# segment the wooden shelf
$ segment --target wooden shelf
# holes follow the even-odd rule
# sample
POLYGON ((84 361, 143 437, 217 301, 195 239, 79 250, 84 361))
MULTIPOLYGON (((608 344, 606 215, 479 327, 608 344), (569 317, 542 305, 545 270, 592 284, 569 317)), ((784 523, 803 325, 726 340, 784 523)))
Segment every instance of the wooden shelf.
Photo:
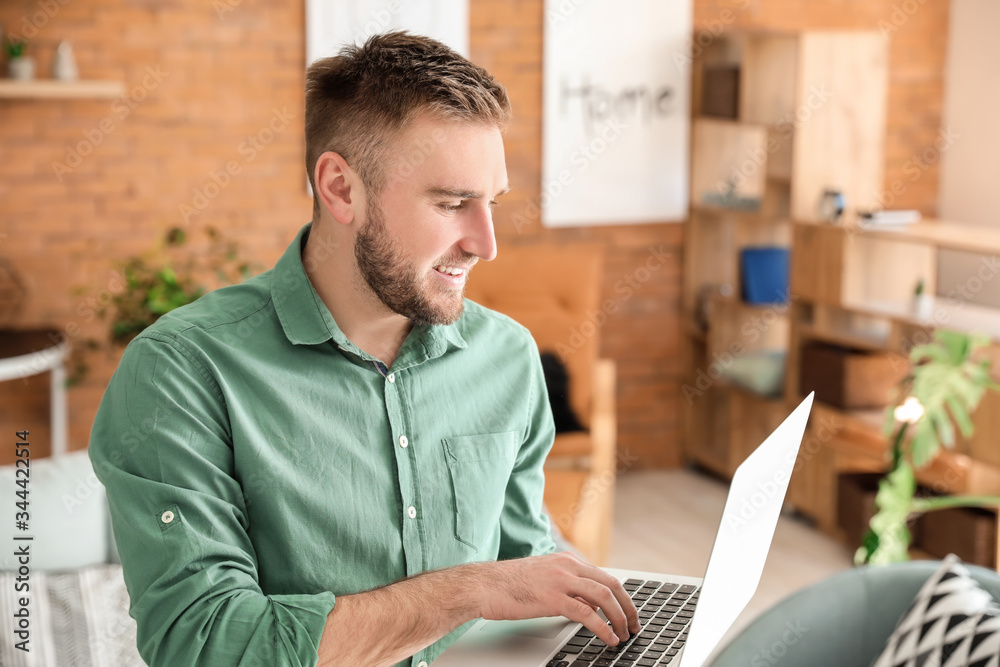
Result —
POLYGON ((987 334, 992 340, 1000 341, 1000 309, 985 307, 972 303, 966 302, 958 304, 949 303, 948 299, 939 297, 931 297, 930 317, 921 317, 910 304, 897 303, 882 301, 866 301, 843 304, 842 309, 864 315, 882 317, 907 325, 931 328, 943 327, 969 333, 977 332, 987 334))
POLYGON ((820 417, 827 417, 847 429, 865 431, 876 437, 882 438, 882 429, 884 422, 884 409, 854 410, 845 410, 817 400, 814 404, 813 412, 820 417))
POLYGON ((840 229, 856 238, 860 237, 933 246, 938 248, 970 252, 978 254, 993 254, 1000 253, 1000 230, 995 228, 955 223, 933 219, 925 219, 916 223, 895 227, 874 227, 862 226, 855 221, 836 226, 823 223, 796 220, 796 224, 840 229))
POLYGON ((845 347, 873 351, 883 351, 887 345, 887 339, 873 334, 866 334, 862 332, 852 331, 837 327, 825 328, 810 324, 800 324, 798 326, 798 333, 803 337, 845 347))
POLYGON ((723 376, 715 380, 716 386, 731 391, 739 393, 750 399, 772 406, 785 406, 785 398, 781 395, 771 396, 760 394, 727 379, 723 376))
POLYGON ((0 99, 108 99, 120 97, 125 94, 125 85, 123 81, 105 80, 90 80, 62 81, 50 79, 23 81, 5 79, 0 81, 0 99))
POLYGON ((691 209, 697 212, 706 213, 716 215, 734 215, 738 217, 753 221, 759 220, 761 216, 760 208, 756 209, 716 206, 700 203, 691 203, 691 209))
POLYGON ((752 311, 773 311, 777 317, 785 317, 788 313, 788 303, 775 303, 759 304, 749 303, 734 295, 730 296, 714 295, 712 299, 726 306, 740 308, 752 311))
MULTIPOLYGON (((820 422, 835 424, 838 429, 837 435, 829 441, 828 445, 839 454, 850 459, 868 459, 888 465, 889 439, 883 435, 885 409, 865 410, 845 410, 816 401, 812 410, 820 422)), ((942 450, 930 464, 916 471, 917 482, 940 493, 978 495, 1000 495, 1000 467, 974 459, 968 455, 950 450, 942 450)))

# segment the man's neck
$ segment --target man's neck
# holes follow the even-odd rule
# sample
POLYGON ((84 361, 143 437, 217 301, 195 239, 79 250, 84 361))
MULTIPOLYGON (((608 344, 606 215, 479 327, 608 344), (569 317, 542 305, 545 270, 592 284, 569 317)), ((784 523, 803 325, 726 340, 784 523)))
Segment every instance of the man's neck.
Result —
POLYGON ((391 366, 412 327, 412 322, 407 318, 391 311, 371 292, 351 258, 353 246, 346 234, 337 235, 338 229, 331 233, 322 226, 318 230, 314 222, 302 254, 302 261, 308 278, 345 336, 359 348, 383 362, 387 367, 391 366))

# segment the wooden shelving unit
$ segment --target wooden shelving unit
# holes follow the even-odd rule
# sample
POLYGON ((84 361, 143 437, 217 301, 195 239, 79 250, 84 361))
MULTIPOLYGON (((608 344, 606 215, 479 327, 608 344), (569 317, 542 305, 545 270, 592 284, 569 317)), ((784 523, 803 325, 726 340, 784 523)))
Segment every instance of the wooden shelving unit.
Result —
MULTIPOLYGON (((907 355, 913 346, 930 341, 935 328, 986 333, 993 342, 986 352, 993 360, 995 379, 1000 379, 1000 311, 953 298, 932 298, 926 306, 916 306, 911 295, 918 279, 934 290, 937 250, 945 248, 969 250, 988 255, 1000 252, 1000 233, 980 228, 931 220, 895 229, 865 229, 855 223, 839 226, 794 222, 791 289, 797 297, 791 311, 789 352, 786 373, 786 395, 791 403, 800 397, 799 358, 802 346, 813 339, 850 348, 907 355)), ((882 472, 888 467, 889 440, 884 434, 885 410, 843 410, 817 401, 805 441, 813 445, 799 475, 793 478, 788 501, 830 534, 839 535, 837 515, 837 476, 857 472, 882 472)), ((1000 496, 1000 449, 995 445, 1000 422, 1000 395, 988 391, 973 418, 975 433, 970 440, 959 439, 954 449, 941 453, 930 466, 917 471, 918 483, 940 493, 1000 496)), ((998 567, 999 537, 991 565, 998 567)))
MULTIPOLYGON (((726 478, 802 398, 799 385, 802 347, 813 340, 864 352, 894 354, 903 365, 913 345, 931 341, 935 328, 985 332, 995 342, 988 351, 1000 375, 1000 311, 946 297, 931 298, 918 305, 911 295, 921 279, 926 294, 936 294, 937 255, 941 249, 1000 255, 1000 231, 932 220, 898 228, 864 227, 852 215, 854 211, 880 208, 875 198, 882 187, 888 68, 887 43, 877 31, 836 31, 783 33, 748 31, 722 34, 693 64, 692 102, 691 210, 685 234, 682 355, 686 364, 682 389, 684 457, 726 478), (741 302, 740 250, 762 244, 790 247, 788 306, 755 306, 741 302), (783 387, 778 398, 761 397, 733 382, 724 367, 734 359, 768 351, 785 351, 783 387), (827 188, 841 191, 847 200, 848 212, 836 225, 820 219, 819 201, 827 188)), ((841 474, 883 472, 888 468, 889 439, 883 434, 886 410, 844 410, 816 400, 787 501, 831 535, 844 536, 838 525, 838 488, 841 474)), ((917 473, 919 483, 939 493, 1000 495, 1000 450, 995 441, 1000 428, 1000 394, 989 392, 974 417, 976 432, 917 473)), ((1000 521, 993 567, 1000 552, 1000 521)))
POLYGON ((877 31, 817 31, 795 32, 743 31, 723 34, 693 64, 692 103, 691 209, 686 231, 683 298, 685 379, 682 399, 685 457, 726 477, 787 413, 785 396, 765 397, 729 382, 723 371, 728 359, 745 359, 789 348, 789 307, 783 304, 753 306, 741 301, 740 250, 748 246, 792 246, 793 220, 817 220, 819 200, 826 188, 839 188, 853 204, 870 207, 883 177, 882 152, 887 74, 887 48, 877 31))
POLYGON ((123 81, 107 80, 88 80, 66 81, 39 79, 40 80, 21 81, 6 79, 0 79, 0 99, 111 99, 123 96, 125 92, 125 85, 123 81))

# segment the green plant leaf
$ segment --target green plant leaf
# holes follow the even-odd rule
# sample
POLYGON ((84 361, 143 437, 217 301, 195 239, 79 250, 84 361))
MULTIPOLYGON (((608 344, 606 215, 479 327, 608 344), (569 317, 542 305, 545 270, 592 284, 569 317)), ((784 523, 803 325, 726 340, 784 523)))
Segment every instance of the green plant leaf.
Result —
POLYGON ((866 562, 873 564, 884 564, 907 560, 911 536, 907 526, 907 520, 912 511, 912 503, 916 485, 913 468, 904 461, 881 480, 875 499, 876 511, 869 523, 871 535, 866 537, 864 551, 859 550, 855 559, 864 557, 866 562))
MULTIPOLYGON (((256 262, 237 261, 237 244, 233 242, 226 244, 214 228, 210 227, 205 231, 213 241, 207 253, 197 255, 190 251, 180 251, 170 246, 179 246, 189 240, 186 229, 174 227, 167 230, 155 247, 155 251, 113 262, 113 268, 122 275, 124 284, 121 291, 112 295, 107 305, 95 308, 96 315, 107 323, 109 335, 107 339, 112 345, 123 346, 165 314, 195 301, 205 294, 205 287, 196 283, 195 276, 203 275, 208 267, 219 266, 218 281, 224 285, 234 282, 232 275, 237 272, 250 276, 250 266, 259 266, 256 262), (159 258, 180 256, 178 260, 170 263, 159 258)), ((82 370, 79 376, 73 375, 73 381, 80 381, 88 366, 82 360, 73 367, 82 370)))
POLYGON ((949 358, 948 351, 940 346, 931 343, 926 345, 915 346, 911 351, 910 359, 916 364, 925 360, 929 360, 938 363, 945 364, 949 364, 949 358))
POLYGON ((933 460, 942 447, 953 447, 955 443, 955 423, 967 438, 971 435, 971 413, 979 403, 986 388, 994 384, 989 376, 989 362, 971 359, 978 348, 989 341, 988 337, 978 334, 966 334, 943 329, 935 332, 935 340, 931 343, 913 348, 910 355, 914 365, 911 393, 924 407, 924 416, 919 420, 911 445, 913 464, 919 468, 933 460))
POLYGON ((963 436, 967 438, 971 437, 974 427, 968 410, 964 404, 959 401, 955 396, 946 396, 945 401, 949 409, 951 416, 958 425, 963 436))
POLYGON ((955 445, 954 428, 950 419, 942 409, 932 415, 930 421, 933 425, 937 434, 939 442, 950 449, 955 445))

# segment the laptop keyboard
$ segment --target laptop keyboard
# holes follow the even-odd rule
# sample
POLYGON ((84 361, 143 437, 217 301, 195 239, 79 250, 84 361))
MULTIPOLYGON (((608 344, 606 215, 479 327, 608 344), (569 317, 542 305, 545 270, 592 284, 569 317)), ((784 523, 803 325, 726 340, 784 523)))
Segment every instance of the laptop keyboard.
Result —
POLYGON ((629 579, 622 585, 629 593, 637 609, 642 630, 616 646, 608 646, 585 627, 581 628, 546 665, 546 667, 648 667, 673 664, 686 640, 689 626, 700 592, 700 587, 640 579, 629 579))

